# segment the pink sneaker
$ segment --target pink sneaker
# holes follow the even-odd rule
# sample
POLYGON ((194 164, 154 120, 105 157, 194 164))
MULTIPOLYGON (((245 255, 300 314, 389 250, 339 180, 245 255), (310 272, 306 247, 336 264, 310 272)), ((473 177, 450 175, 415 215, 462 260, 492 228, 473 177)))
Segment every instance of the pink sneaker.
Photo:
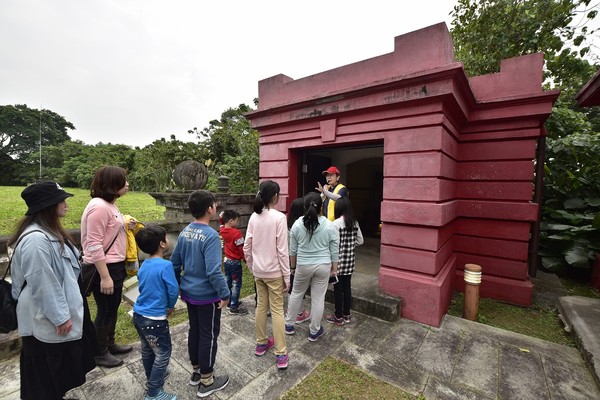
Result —
POLYGON ((266 344, 258 344, 256 345, 255 354, 257 356, 263 356, 268 350, 274 346, 274 338, 270 337, 267 342, 266 344))
POLYGON ((297 315, 295 322, 297 324, 299 324, 309 319, 310 319, 310 312, 305 309, 302 312, 297 315))
POLYGON ((276 357, 277 361, 276 360, 278 369, 286 369, 288 366, 288 362, 289 358, 287 354, 283 354, 285 355, 279 355, 276 357))

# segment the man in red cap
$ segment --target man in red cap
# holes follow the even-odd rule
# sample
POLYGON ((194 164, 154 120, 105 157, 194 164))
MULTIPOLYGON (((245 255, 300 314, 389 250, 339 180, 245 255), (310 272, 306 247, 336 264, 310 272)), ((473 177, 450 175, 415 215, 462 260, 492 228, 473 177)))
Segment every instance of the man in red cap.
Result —
POLYGON ((344 185, 339 182, 340 176, 340 172, 338 168, 334 166, 331 166, 321 174, 325 175, 327 184, 322 186, 320 181, 315 189, 321 193, 324 198, 323 207, 323 215, 331 221, 335 220, 334 211, 335 201, 341 197, 349 197, 349 190, 344 185))

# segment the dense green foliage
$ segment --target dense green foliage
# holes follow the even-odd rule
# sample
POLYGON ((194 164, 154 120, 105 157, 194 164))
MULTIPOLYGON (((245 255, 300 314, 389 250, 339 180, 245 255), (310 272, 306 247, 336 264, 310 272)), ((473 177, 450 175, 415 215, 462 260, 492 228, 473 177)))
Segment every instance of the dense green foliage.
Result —
POLYGON ((545 59, 545 89, 561 89, 561 94, 546 125, 548 133, 543 194, 540 255, 545 269, 562 270, 571 267, 589 268, 594 255, 600 246, 597 214, 600 204, 600 184, 598 150, 600 124, 599 111, 595 109, 581 109, 576 106, 575 95, 598 68, 583 57, 592 51, 585 38, 594 33, 588 23, 597 16, 597 5, 588 9, 591 0, 540 0, 536 1, 514 0, 459 0, 452 13, 452 33, 457 59, 463 62, 469 76, 498 72, 502 59, 543 51, 545 59))
POLYGON ((32 177, 36 177, 40 174, 38 166, 27 161, 32 154, 39 151, 40 137, 42 146, 50 146, 59 145, 69 140, 68 129, 75 129, 74 125, 58 114, 49 110, 42 110, 32 109, 24 105, 5 105, 0 107, 0 168, 3 172, 0 176, 0 185, 9 185, 24 181, 30 181, 32 177))
POLYGON ((160 139, 140 149, 121 144, 102 143, 87 145, 80 141, 71 140, 66 130, 75 128, 56 113, 46 110, 38 111, 22 106, 0 106, 0 163, 3 173, 0 177, 0 182, 9 185, 25 185, 38 179, 40 175, 39 131, 41 114, 42 144, 42 161, 41 178, 55 180, 67 187, 89 188, 95 170, 104 165, 117 165, 127 170, 131 189, 138 191, 162 191, 176 189, 171 175, 177 164, 186 160, 194 160, 205 163, 209 169, 209 180, 208 189, 215 190, 218 175, 230 176, 230 190, 235 193, 254 192, 258 184, 258 132, 252 129, 244 114, 252 110, 249 106, 242 104, 236 108, 231 108, 222 113, 220 120, 211 121, 210 126, 200 131, 195 128, 191 133, 196 133, 199 143, 184 142, 171 135, 170 140, 160 139))
POLYGON ((538 0, 534 1, 516 0, 459 0, 451 14, 453 18, 452 35, 457 59, 463 62, 469 75, 480 75, 499 71, 500 60, 517 56, 539 52, 543 52, 546 60, 546 75, 551 78, 554 85, 563 89, 581 87, 594 71, 582 57, 591 50, 585 40, 585 35, 591 35, 594 31, 588 28, 586 22, 596 16, 597 10, 584 11, 584 21, 574 26, 574 21, 579 9, 588 5, 591 0, 538 0))
POLYGON ((588 268, 593 261, 596 252, 600 251, 600 170, 600 135, 575 132, 568 136, 548 141, 545 174, 544 198, 540 256, 541 254, 544 267, 551 270, 561 270, 569 266, 579 268, 588 268))
POLYGON ((132 171, 129 176, 130 182, 137 190, 152 191, 162 191, 174 189, 173 185, 172 174, 176 166, 183 161, 188 160, 195 160, 201 162, 207 161, 207 155, 208 151, 205 146, 199 145, 195 143, 178 141, 173 134, 170 140, 160 139, 145 147, 134 152, 132 171))
MULTIPOLYGON (((205 141, 211 161, 212 178, 223 175, 229 176, 231 191, 235 193, 254 193, 258 186, 259 157, 258 148, 258 132, 251 128, 250 122, 243 115, 252 109, 244 103, 235 108, 231 108, 222 113, 221 119, 211 121, 208 127, 200 131, 196 128, 188 132, 196 134, 198 138, 205 141)), ((209 181, 214 185, 215 181, 209 181)))

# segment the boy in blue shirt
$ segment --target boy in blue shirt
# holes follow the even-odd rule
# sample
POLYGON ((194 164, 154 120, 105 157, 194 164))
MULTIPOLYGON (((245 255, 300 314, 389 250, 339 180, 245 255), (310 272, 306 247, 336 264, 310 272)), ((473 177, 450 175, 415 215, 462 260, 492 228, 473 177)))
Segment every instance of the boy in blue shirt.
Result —
POLYGON ((168 247, 165 228, 153 225, 142 229, 136 233, 135 237, 138 247, 144 252, 151 255, 143 263, 138 272, 139 289, 140 293, 133 308, 134 312, 133 322, 141 341, 142 361, 147 379, 147 392, 145 400, 154 399, 161 399, 176 400, 176 396, 163 391, 164 380, 170 359, 172 347, 168 321, 167 317, 172 313, 178 297, 179 288, 171 262, 162 258, 168 247))
POLYGON ((206 397, 213 393, 226 387, 229 381, 228 375, 212 376, 217 352, 217 341, 220 331, 221 311, 229 302, 230 292, 221 269, 222 247, 218 232, 209 226, 210 220, 216 217, 216 199, 211 192, 204 190, 196 190, 189 195, 188 204, 191 214, 195 219, 180 234, 171 257, 176 276, 180 284, 181 298, 187 303, 189 322, 188 347, 189 356, 194 371, 189 382, 190 385, 198 386, 197 397, 206 397))

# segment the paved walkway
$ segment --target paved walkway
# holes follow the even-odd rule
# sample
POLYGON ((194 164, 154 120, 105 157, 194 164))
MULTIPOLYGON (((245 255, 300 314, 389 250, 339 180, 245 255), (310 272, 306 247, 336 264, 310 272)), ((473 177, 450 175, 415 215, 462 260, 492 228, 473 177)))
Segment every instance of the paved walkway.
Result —
MULTIPOLYGON (((289 368, 284 371, 277 370, 272 350, 261 358, 254 355, 254 319, 252 312, 245 316, 234 316, 223 314, 216 369, 217 374, 228 373, 231 380, 227 388, 210 397, 216 399, 276 399, 299 383, 329 355, 354 365, 374 376, 415 395, 423 394, 426 399, 600 399, 600 391, 577 349, 559 345, 446 315, 441 328, 432 328, 404 319, 397 322, 387 322, 355 312, 353 324, 341 327, 325 324, 326 334, 316 342, 307 341, 308 323, 297 326, 296 335, 287 337, 290 356, 289 368)), ((93 400, 142 399, 144 394, 144 376, 137 343, 133 352, 126 356, 124 366, 117 369, 97 368, 88 375, 88 382, 69 394, 74 398, 93 400)), ((166 382, 166 390, 177 394, 179 399, 195 399, 195 388, 187 385, 191 372, 186 349, 187 323, 172 328, 174 349, 171 365, 172 372, 166 382)), ((0 369, 0 399, 19 399, 18 356, 2 362, 0 369)), ((332 304, 326 304, 326 312, 331 312, 332 304)))

